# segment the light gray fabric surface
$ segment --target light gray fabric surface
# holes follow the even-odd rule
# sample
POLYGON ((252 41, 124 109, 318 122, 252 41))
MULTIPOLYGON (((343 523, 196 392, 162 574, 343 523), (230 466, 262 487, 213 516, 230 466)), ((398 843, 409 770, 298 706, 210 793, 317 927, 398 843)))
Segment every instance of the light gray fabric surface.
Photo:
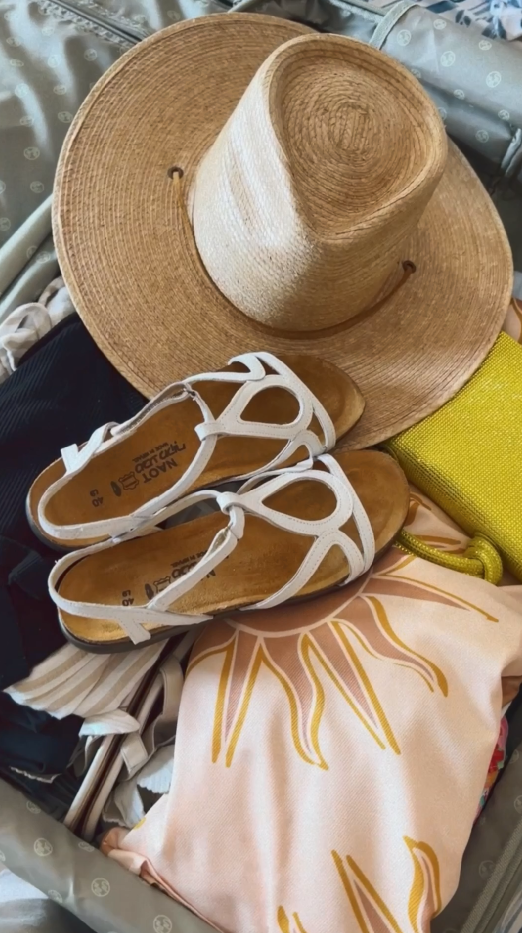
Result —
POLYGON ((107 68, 136 43, 153 32, 178 20, 229 9, 217 0, 99 0, 4 0, 0 1, 0 322, 20 304, 35 300, 58 271, 51 231, 51 197, 58 156, 70 122, 90 89, 107 68))
POLYGON ((522 746, 514 751, 507 766, 474 828, 463 857, 459 887, 453 898, 440 915, 433 920, 431 926, 432 933, 490 933, 495 927, 506 907, 504 894, 512 881, 517 889, 522 887, 521 860, 515 851, 514 860, 506 859, 507 846, 514 835, 522 835, 522 746))
POLYGON ((36 889, 8 871, 2 871, 0 875, 0 933, 89 933, 89 928, 79 920, 63 910, 59 905, 36 889))
POLYGON ((522 55, 519 50, 505 42, 486 39, 473 27, 465 29, 414 5, 398 20, 380 45, 382 50, 403 62, 422 83, 437 105, 449 133, 460 145, 476 151, 478 156, 498 167, 502 175, 522 175, 522 55))
POLYGON ((516 44, 484 37, 478 27, 471 25, 465 29, 436 13, 404 0, 381 9, 359 0, 238 0, 233 9, 297 17, 327 31, 353 37, 373 44, 401 62, 419 79, 438 107, 450 135, 461 145, 475 153, 480 164, 503 177, 522 179, 522 53, 516 44))
POLYGON ((89 933, 90 928, 75 917, 64 912, 62 908, 51 900, 38 898, 10 901, 0 903, 0 933, 89 933))
POLYGON ((101 75, 132 43, 109 31, 77 21, 57 4, 3 0, 0 4, 1 39, 0 46, 0 73, 2 77, 2 92, 0 98, 0 125, 2 129, 1 170, 0 178, 3 186, 3 207, 0 219, 0 242, 6 242, 28 217, 52 192, 55 170, 60 149, 68 126, 79 105, 101 75))
MULTIPOLYGON (((97 849, 81 841, 61 825, 43 813, 10 785, 0 781, 0 861, 14 873, 40 890, 68 909, 97 933, 212 933, 212 928, 161 892, 124 870, 113 860, 106 857, 97 849)), ((66 933, 79 933, 74 925, 66 933)))

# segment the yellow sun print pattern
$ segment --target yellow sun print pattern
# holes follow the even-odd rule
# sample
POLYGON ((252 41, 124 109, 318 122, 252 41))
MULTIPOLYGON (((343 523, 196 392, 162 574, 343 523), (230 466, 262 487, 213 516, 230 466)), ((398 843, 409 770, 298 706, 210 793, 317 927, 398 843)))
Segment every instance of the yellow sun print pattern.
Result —
POLYGON ((387 601, 396 596, 418 601, 431 602, 465 611, 474 610, 489 618, 486 613, 449 592, 403 574, 414 559, 393 549, 364 577, 315 601, 283 606, 263 613, 237 613, 228 620, 216 620, 206 628, 196 644, 187 674, 214 655, 222 658, 213 725, 212 762, 222 759, 228 768, 232 765, 261 668, 266 668, 279 683, 289 714, 289 731, 294 748, 303 761, 323 769, 329 768, 320 744, 320 725, 326 710, 325 684, 331 682, 355 717, 379 747, 400 754, 399 745, 363 661, 365 653, 381 661, 406 669, 422 679, 428 690, 447 697, 448 687, 446 676, 438 666, 409 647, 394 631, 387 614, 387 601))
POLYGON ((416 841, 406 836, 404 840, 412 857, 414 872, 408 905, 409 930, 403 930, 368 878, 360 868, 355 860, 348 855, 344 861, 337 852, 332 851, 333 860, 361 933, 428 933, 431 919, 441 910, 440 875, 438 860, 434 851, 428 844, 416 841))
POLYGON ((284 910, 285 909, 281 906, 278 911, 278 925, 281 933, 306 933, 306 931, 302 925, 296 912, 289 917, 288 917, 284 910))

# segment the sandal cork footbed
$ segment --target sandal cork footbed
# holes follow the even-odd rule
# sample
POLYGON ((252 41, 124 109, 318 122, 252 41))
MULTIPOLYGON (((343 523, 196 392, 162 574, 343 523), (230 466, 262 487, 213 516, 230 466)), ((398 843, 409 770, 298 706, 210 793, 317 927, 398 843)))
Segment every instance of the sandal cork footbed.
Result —
MULTIPOLYGON (((206 552, 216 533, 227 525, 227 517, 221 511, 173 528, 122 543, 81 560, 65 573, 58 587, 61 596, 71 600, 119 606, 126 600, 132 600, 133 607, 147 604, 151 598, 192 567, 206 552)), ((261 601, 280 589, 295 573, 307 554, 313 539, 277 528, 257 516, 246 514, 244 535, 230 556, 170 607, 175 612, 216 615, 261 601)), ((374 534, 376 558, 390 545, 404 524, 409 506, 409 490, 405 476, 396 462, 389 455, 369 450, 333 454, 348 477, 369 517, 374 534)), ((296 482, 266 499, 267 506, 299 518, 318 520, 331 514, 336 504, 334 493, 323 484, 304 480, 296 482)), ((109 620, 90 620, 60 611, 61 623, 68 638, 76 644, 107 651, 130 649, 132 645, 118 624, 109 620)), ((327 591, 343 581, 349 572, 346 559, 338 547, 333 547, 296 598, 301 599, 327 591)), ((172 633, 172 628, 146 624, 154 641, 172 633)), ((350 519, 342 529, 360 546, 360 539, 354 520, 350 519)), ((319 461, 314 469, 323 469, 319 461)))
MULTIPOLYGON (((75 476, 51 498, 46 508, 46 518, 55 525, 64 526, 111 519, 130 514, 149 500, 165 492, 181 478, 194 459, 200 443, 194 429, 204 420, 197 402, 188 399, 153 414, 130 436, 92 459, 80 473, 75 476)), ((360 418, 364 409, 364 400, 358 388, 346 373, 328 362, 308 356, 280 357, 321 402, 331 418, 338 439, 348 432, 360 418)), ((258 470, 271 461, 283 448, 286 441, 245 437, 225 437, 219 439, 207 467, 197 481, 196 488, 211 488, 228 479, 258 470)), ((281 388, 267 388, 256 395, 246 407, 241 417, 246 421, 283 424, 292 422, 298 414, 299 404, 291 393, 281 388)), ((64 550, 104 540, 100 537, 75 541, 52 538, 41 528, 38 518, 38 504, 45 491, 64 475, 65 469, 61 459, 51 464, 33 483, 27 498, 27 516, 36 534, 64 550)), ((238 388, 235 384, 209 382, 197 384, 196 389, 217 419, 232 399, 238 388)), ((308 452, 302 447, 284 463, 288 466, 306 457, 308 452)), ((315 415, 309 428, 322 439, 324 434, 315 415)), ((242 364, 234 364, 224 369, 239 371, 247 369, 242 364)))

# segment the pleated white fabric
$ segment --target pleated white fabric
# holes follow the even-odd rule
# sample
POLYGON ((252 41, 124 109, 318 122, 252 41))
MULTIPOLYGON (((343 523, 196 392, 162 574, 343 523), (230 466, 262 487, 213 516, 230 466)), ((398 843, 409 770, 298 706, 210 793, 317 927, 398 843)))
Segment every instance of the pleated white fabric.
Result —
MULTIPOLYGON (((103 729, 109 714, 121 709, 132 692, 158 658, 164 647, 164 642, 140 650, 117 654, 99 655, 89 653, 70 645, 65 646, 34 668, 29 677, 8 688, 6 692, 19 704, 46 711, 58 719, 74 714, 86 720, 86 726, 98 733, 97 724, 103 729)), ((112 728, 111 733, 132 731, 133 719, 128 717, 127 727, 122 719, 121 728, 112 728)))

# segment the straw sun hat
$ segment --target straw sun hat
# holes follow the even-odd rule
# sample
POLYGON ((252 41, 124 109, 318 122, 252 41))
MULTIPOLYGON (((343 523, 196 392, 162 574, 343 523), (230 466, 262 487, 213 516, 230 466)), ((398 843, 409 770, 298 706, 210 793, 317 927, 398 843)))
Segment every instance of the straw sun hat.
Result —
POLYGON ((350 39, 318 34, 299 24, 256 14, 220 14, 181 24, 157 33, 122 58, 96 85, 72 124, 59 164, 54 220, 59 262, 76 308, 101 349, 126 378, 147 396, 189 374, 221 367, 230 357, 249 350, 313 354, 342 366, 358 384, 366 400, 366 412, 349 437, 351 446, 372 445, 415 423, 452 397, 485 358, 501 327, 511 292, 511 261, 505 234, 492 202, 464 158, 447 139, 438 112, 415 78, 382 52, 350 39))

